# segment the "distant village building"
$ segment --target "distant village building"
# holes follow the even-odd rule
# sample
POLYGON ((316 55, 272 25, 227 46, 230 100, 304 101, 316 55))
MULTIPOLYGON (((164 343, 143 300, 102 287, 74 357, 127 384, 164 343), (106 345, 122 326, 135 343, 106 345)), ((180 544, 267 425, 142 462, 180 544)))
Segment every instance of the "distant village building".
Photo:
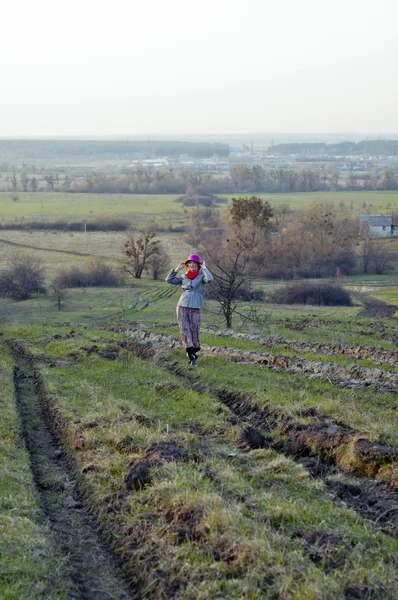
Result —
POLYGON ((360 227, 362 232, 366 227, 371 238, 382 237, 389 237, 398 236, 398 225, 394 226, 393 221, 392 215, 360 215, 360 227))

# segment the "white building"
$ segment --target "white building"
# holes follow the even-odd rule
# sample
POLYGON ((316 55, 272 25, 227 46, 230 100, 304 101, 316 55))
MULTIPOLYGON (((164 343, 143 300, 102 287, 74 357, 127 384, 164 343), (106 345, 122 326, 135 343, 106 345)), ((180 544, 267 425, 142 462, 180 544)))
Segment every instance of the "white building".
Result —
POLYGON ((396 224, 394 228, 392 215, 360 215, 360 227, 362 231, 367 226, 371 238, 382 237, 389 237, 398 236, 398 227, 396 224))

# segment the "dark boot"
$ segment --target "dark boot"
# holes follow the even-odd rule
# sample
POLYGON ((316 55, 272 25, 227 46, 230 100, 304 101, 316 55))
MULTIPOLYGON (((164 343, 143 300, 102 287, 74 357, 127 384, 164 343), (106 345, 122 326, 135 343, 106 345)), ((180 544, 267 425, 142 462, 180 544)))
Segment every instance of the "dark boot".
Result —
POLYGON ((187 347, 186 350, 188 357, 190 366, 196 366, 196 359, 195 348, 191 347, 187 347))
POLYGON ((192 366, 197 366, 197 354, 200 350, 200 346, 198 347, 194 347, 192 352, 192 356, 194 361, 194 364, 192 363, 191 362, 192 366))

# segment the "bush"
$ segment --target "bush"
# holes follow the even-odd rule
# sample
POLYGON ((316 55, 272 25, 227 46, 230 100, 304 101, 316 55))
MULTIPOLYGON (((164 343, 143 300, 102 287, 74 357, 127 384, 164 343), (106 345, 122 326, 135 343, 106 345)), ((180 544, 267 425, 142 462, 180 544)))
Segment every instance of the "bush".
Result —
POLYGON ((236 293, 235 297, 237 300, 246 301, 259 301, 257 302, 264 301, 265 296, 264 291, 260 290, 252 290, 244 288, 240 288, 236 293))
POLYGON ((0 274, 0 293, 5 294, 9 294, 15 298, 22 300, 26 300, 30 298, 33 293, 45 294, 46 290, 44 286, 44 271, 41 260, 27 254, 17 254, 11 260, 9 268, 0 274))
POLYGON ((186 195, 178 198, 176 201, 181 203, 187 207, 200 205, 208 207, 213 207, 215 203, 219 200, 216 196, 211 195, 207 196, 191 195, 186 195))
POLYGON ((54 281, 56 287, 61 289, 79 287, 115 287, 119 285, 119 277, 112 271, 111 267, 100 261, 89 261, 87 269, 85 270, 79 267, 73 267, 59 271, 54 281))
POLYGON ((271 297, 271 302, 279 304, 301 304, 319 306, 348 306, 352 305, 351 297, 347 291, 340 286, 330 283, 321 283, 315 284, 305 283, 303 284, 294 284, 285 286, 277 289, 271 297))
MULTIPOLYGON (((66 231, 84 231, 84 224, 82 221, 70 222, 62 220, 55 221, 26 221, 19 223, 4 223, 0 224, 0 229, 7 230, 43 230, 66 231)), ((88 221, 86 224, 86 231, 125 231, 131 223, 129 221, 121 219, 100 219, 100 218, 93 221, 88 221)))

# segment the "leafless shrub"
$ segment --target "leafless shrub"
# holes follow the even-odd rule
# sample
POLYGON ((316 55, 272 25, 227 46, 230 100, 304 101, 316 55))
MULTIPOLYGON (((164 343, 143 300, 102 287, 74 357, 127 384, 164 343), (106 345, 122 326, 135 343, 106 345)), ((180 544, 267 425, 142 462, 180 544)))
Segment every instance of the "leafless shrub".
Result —
POLYGON ((114 287, 118 286, 120 282, 120 278, 112 269, 109 265, 98 259, 89 259, 86 269, 74 266, 67 269, 61 269, 58 273, 53 284, 59 290, 68 288, 81 287, 114 287))
POLYGON ((2 273, 0 284, 0 292, 21 300, 26 300, 30 298, 33 293, 46 293, 44 286, 44 269, 41 260, 28 254, 17 254, 11 258, 9 268, 2 273))
POLYGON ((350 295, 345 289, 334 284, 328 283, 306 284, 298 284, 288 285, 280 288, 275 291, 272 297, 272 302, 279 304, 301 304, 319 306, 349 306, 352 304, 350 295))

